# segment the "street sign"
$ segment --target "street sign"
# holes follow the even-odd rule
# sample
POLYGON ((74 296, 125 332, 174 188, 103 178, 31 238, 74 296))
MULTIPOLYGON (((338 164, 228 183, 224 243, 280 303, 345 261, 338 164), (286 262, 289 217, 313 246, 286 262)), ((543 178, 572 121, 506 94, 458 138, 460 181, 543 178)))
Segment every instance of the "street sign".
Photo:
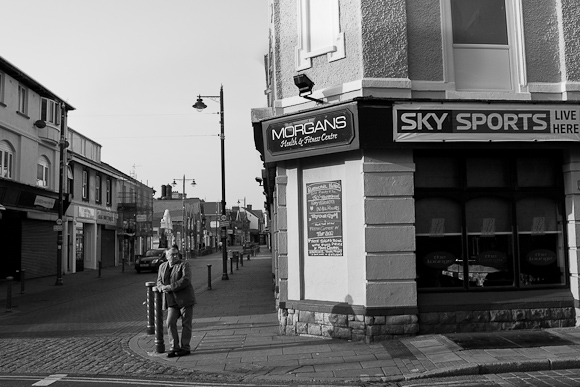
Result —
POLYGON ((221 215, 220 217, 220 221, 227 221, 227 216, 225 215, 221 215))
POLYGON ((228 221, 221 221, 220 223, 220 227, 228 227, 230 226, 230 222, 228 221))
POLYGON ((61 225, 53 225, 53 231, 63 231, 63 226, 61 225))
POLYGON ((56 224, 58 225, 62 225, 63 222, 62 219, 61 220, 60 218, 56 220, 56 224))

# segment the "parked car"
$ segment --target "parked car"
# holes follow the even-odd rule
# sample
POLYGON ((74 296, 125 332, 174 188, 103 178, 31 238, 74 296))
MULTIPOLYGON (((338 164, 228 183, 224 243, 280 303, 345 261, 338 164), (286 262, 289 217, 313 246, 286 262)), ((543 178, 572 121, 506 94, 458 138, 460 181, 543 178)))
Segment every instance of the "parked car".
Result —
POLYGON ((135 270, 139 273, 144 270, 158 271, 160 265, 167 260, 165 256, 165 249, 152 249, 147 251, 146 251, 144 255, 136 258, 135 263, 135 270))

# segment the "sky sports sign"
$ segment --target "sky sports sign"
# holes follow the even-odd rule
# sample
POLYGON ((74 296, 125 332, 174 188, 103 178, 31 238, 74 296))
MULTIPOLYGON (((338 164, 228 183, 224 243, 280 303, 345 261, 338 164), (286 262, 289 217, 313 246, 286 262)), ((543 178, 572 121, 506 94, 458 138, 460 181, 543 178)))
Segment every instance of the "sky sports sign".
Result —
POLYGON ((505 104, 501 105, 445 104, 418 104, 395 104, 394 109, 394 141, 399 142, 475 141, 580 141, 580 105, 532 105, 518 106, 505 104))

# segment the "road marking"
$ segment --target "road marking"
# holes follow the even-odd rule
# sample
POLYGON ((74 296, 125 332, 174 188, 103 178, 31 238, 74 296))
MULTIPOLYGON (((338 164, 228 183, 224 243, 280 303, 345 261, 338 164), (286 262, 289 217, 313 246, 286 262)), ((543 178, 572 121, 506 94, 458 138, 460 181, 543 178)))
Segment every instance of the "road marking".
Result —
POLYGON ((44 379, 41 380, 31 385, 34 386, 48 386, 66 377, 68 375, 66 374, 53 374, 55 375, 50 375, 44 379))

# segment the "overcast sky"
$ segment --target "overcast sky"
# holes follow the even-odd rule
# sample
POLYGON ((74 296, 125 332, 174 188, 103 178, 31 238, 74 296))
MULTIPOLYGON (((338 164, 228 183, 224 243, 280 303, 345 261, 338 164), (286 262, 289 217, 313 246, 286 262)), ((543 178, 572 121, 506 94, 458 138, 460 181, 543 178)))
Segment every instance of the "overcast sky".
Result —
MULTIPOLYGON (((186 182, 187 197, 198 197, 207 201, 221 201, 221 187, 219 103, 206 98, 207 109, 201 114, 192 108, 198 95, 219 96, 220 84, 224 86, 227 208, 246 203, 262 210, 264 197, 254 178, 260 176, 262 164, 253 142, 250 108, 266 107, 264 57, 268 47, 268 1, 263 0, 19 0, 3 2, 0 34, 3 38, 0 55, 75 108, 69 115, 69 126, 102 145, 102 161, 153 187, 160 196, 162 184, 172 183, 174 178, 196 179, 195 188, 186 182)), ((178 180, 175 190, 182 192, 182 181, 178 180)))

